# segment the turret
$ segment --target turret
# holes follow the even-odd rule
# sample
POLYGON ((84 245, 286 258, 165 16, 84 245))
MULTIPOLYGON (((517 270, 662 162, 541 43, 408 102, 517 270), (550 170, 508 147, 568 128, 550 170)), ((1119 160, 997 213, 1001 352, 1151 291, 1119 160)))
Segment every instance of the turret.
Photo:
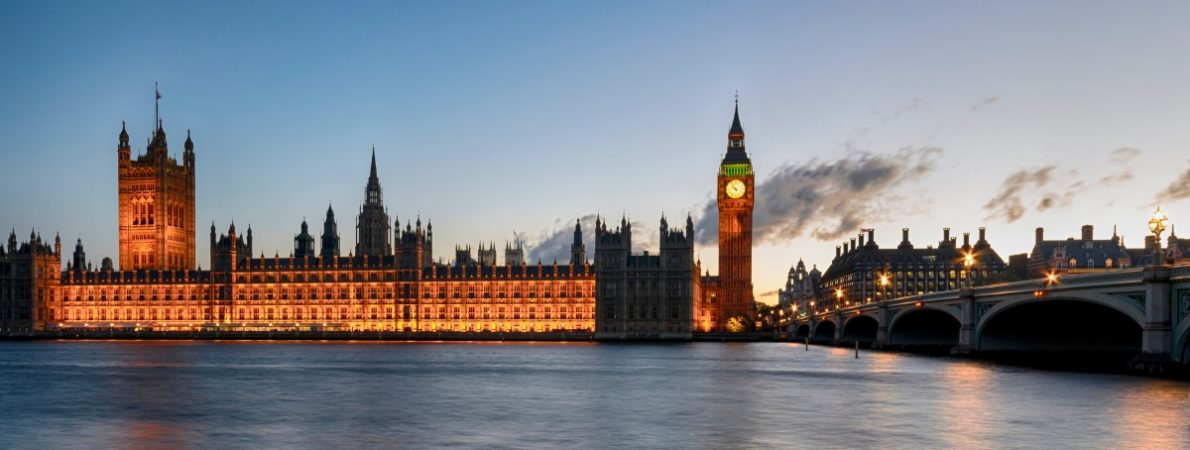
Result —
POLYGON ((187 136, 186 140, 184 144, 184 148, 183 163, 185 167, 193 169, 194 165, 194 144, 191 138, 190 133, 190 129, 187 129, 187 136))
POLYGON ((82 272, 84 267, 86 264, 86 259, 83 245, 80 237, 76 242, 76 246, 73 255, 73 267, 75 272, 82 272))
POLYGON ((321 250, 319 256, 323 258, 337 257, 340 253, 340 238, 337 232, 337 227, 332 206, 328 204, 328 208, 326 214, 323 231, 321 237, 321 250))
POLYGON ((118 162, 123 163, 130 161, 131 149, 129 142, 129 136, 126 130, 126 124, 123 120, 121 130, 118 137, 119 141, 117 150, 118 156, 118 162))
POLYGON ((580 220, 576 218, 576 222, 571 249, 571 255, 570 264, 573 266, 581 266, 585 261, 585 249, 582 240, 582 234, 580 220))

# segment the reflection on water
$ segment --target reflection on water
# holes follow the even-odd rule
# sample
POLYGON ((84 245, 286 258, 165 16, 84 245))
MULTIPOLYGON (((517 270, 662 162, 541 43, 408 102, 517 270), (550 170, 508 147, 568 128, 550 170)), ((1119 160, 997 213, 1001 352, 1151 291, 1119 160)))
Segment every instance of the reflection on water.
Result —
POLYGON ((1075 447, 1179 448, 1190 442, 1190 383, 1111 375, 1047 372, 967 361, 864 351, 857 360, 852 350, 773 343, 710 343, 651 345, 520 343, 426 343, 0 342, 0 448, 99 448, 422 447, 685 448, 770 447, 920 447, 924 448, 1075 447))

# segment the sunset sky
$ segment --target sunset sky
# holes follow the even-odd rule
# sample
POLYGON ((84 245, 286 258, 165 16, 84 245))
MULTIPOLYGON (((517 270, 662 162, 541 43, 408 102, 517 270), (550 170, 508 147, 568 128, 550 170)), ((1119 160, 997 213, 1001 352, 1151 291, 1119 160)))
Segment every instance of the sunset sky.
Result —
POLYGON ((518 232, 530 246, 530 259, 565 261, 569 254, 553 236, 598 213, 639 223, 641 250, 655 246, 658 220, 664 212, 675 225, 691 213, 699 227, 697 254, 712 273, 717 272, 715 231, 704 226, 736 94, 758 185, 753 272, 757 297, 768 302, 798 258, 825 270, 840 242, 872 227, 881 246, 895 246, 906 226, 915 245, 936 245, 945 226, 960 234, 986 225, 990 242, 1002 257, 1031 250, 1034 227, 1044 226, 1050 239, 1077 235, 1084 223, 1106 238, 1115 224, 1129 247, 1141 246, 1148 216, 1160 204, 1176 226, 1190 216, 1190 2, 798 2, 615 2, 258 2, 206 3, 26 2, 4 4, 0 20, 0 226, 25 239, 33 226, 46 238, 59 231, 68 245, 81 236, 90 259, 117 258, 116 144, 121 120, 127 120, 134 151, 143 151, 154 115, 153 84, 161 85, 161 112, 173 154, 180 155, 187 128, 196 144, 199 264, 209 267, 205 237, 213 220, 222 234, 231 221, 254 229, 256 253, 288 255, 303 216, 319 229, 328 203, 335 207, 345 254, 354 242, 354 214, 362 202, 373 144, 389 214, 434 221, 435 258, 452 259, 454 245, 494 241, 500 248, 518 232))

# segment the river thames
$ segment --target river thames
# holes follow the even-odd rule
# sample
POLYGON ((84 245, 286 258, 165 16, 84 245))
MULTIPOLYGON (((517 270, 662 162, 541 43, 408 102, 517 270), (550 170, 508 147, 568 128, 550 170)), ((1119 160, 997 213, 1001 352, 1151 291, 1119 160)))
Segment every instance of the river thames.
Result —
POLYGON ((780 343, 600 344, 578 343, 296 343, 274 342, 42 342, 0 342, 0 448, 393 448, 872 448, 1033 448, 1184 448, 1190 444, 1190 383, 1119 375, 1057 372, 954 359, 865 351, 856 360, 851 350, 780 343))

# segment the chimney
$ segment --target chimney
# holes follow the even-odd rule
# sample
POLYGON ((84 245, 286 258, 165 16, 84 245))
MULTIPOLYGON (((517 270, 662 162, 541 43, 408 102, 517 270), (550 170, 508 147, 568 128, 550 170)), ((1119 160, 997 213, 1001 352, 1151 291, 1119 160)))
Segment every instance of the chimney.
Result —
POLYGON ((836 246, 836 258, 839 258, 841 255, 841 248, 840 246, 836 246))
POLYGON ((850 241, 850 247, 853 251, 857 248, 856 245, 856 240, 855 238, 851 238, 850 241))
POLYGON ((909 228, 903 228, 902 231, 902 242, 908 242, 909 240, 909 228))
POLYGON ((869 229, 867 230, 868 236, 868 240, 870 244, 875 245, 874 242, 874 229, 869 229))
POLYGON ((1156 240, 1155 236, 1151 235, 1145 235, 1145 241, 1144 248, 1147 250, 1156 250, 1156 240))
POLYGON ((865 238, 863 233, 860 233, 858 236, 858 243, 859 247, 863 247, 865 242, 865 238))
POLYGON ((1044 228, 1042 227, 1037 227, 1035 230, 1035 243, 1038 244, 1042 243, 1044 239, 1044 228))
POLYGON ((986 231, 985 227, 979 227, 979 242, 986 242, 986 231))
POLYGON ((968 248, 966 247, 970 247, 970 241, 969 243, 970 233, 968 232, 964 232, 963 235, 963 243, 964 241, 963 247, 968 248))
POLYGON ((944 232, 943 236, 943 240, 944 242, 949 241, 951 240, 950 235, 950 228, 946 226, 943 230, 944 232))
POLYGON ((1093 240, 1093 225, 1083 225, 1081 229, 1082 233, 1082 241, 1088 241, 1093 240))

